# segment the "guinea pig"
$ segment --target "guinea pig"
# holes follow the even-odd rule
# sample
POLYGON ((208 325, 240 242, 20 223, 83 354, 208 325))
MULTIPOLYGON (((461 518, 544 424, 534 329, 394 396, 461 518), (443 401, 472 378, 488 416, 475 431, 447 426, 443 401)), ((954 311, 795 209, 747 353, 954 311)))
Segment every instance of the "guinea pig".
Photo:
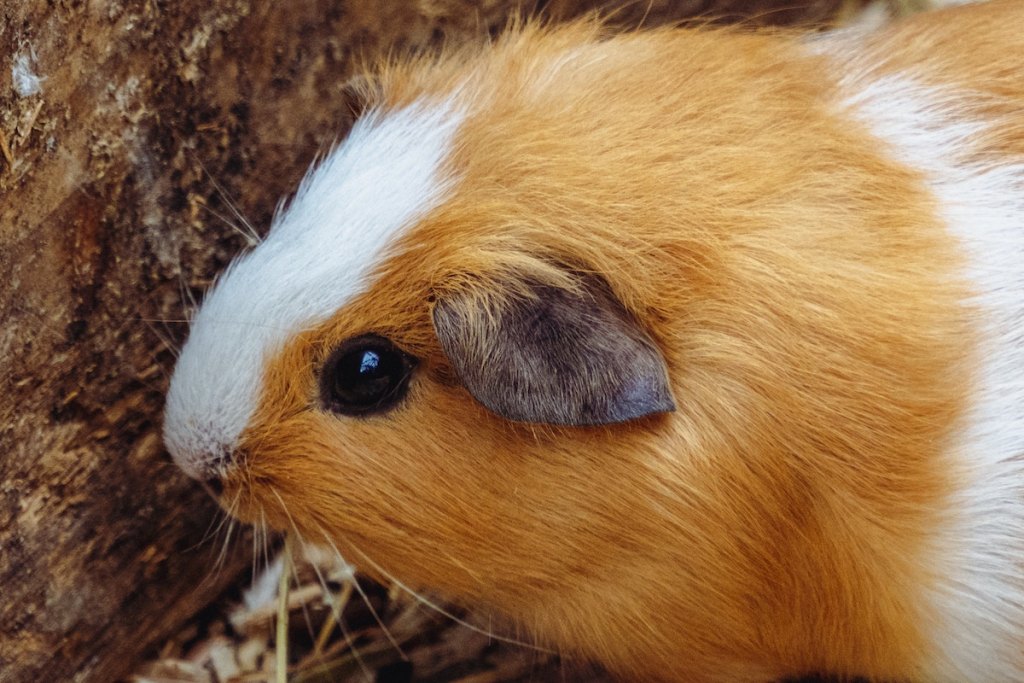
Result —
POLYGON ((168 392, 164 430, 169 453, 188 475, 214 484, 228 511, 335 546, 365 572, 436 592, 500 616, 565 654, 597 661, 625 680, 763 682, 814 673, 883 681, 1024 681, 1024 2, 1005 0, 918 16, 873 33, 809 36, 716 29, 664 28, 614 34, 593 20, 553 26, 523 21, 489 44, 388 61, 361 82, 367 109, 344 141, 310 172, 262 242, 223 272, 195 316, 168 392))

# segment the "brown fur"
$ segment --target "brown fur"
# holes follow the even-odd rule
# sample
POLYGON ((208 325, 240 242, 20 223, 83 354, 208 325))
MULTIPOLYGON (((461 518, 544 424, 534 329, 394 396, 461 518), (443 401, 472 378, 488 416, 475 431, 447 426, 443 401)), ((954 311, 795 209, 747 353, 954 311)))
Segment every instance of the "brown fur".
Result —
MULTIPOLYGON (((968 288, 953 275, 961 264, 916 173, 888 160, 864 129, 833 114, 840 93, 822 77, 829 66, 786 37, 666 30, 608 38, 592 23, 559 28, 520 27, 484 50, 388 67, 373 87, 384 108, 457 94, 469 113, 449 164, 460 179, 451 199, 412 229, 381 266, 372 290, 289 344, 269 366, 263 403, 244 438, 245 468, 227 488, 245 487, 243 516, 263 507, 277 526, 295 526, 311 540, 328 538, 371 574, 375 565, 407 584, 436 588, 456 599, 512 617, 548 644, 598 660, 633 680, 758 681, 816 671, 894 680, 919 678, 929 653, 925 635, 934 618, 921 596, 934 582, 931 538, 954 483, 946 453, 970 383, 970 332, 961 303, 968 288), (608 427, 562 428, 508 422, 487 412, 460 386, 438 345, 431 323, 431 303, 455 291, 500 297, 529 279, 572 287, 568 268, 599 274, 662 349, 670 371, 677 412, 608 427), (405 402, 393 412, 367 419, 339 418, 318 408, 316 370, 338 342, 365 332, 380 333, 422 360, 405 402)), ((929 78, 982 85, 993 97, 990 111, 1009 112, 1024 99, 1001 58, 1024 19, 1019 3, 1006 2, 985 10, 957 10, 971 26, 944 30, 940 14, 908 22, 875 39, 869 55, 885 54, 880 70, 944 59, 929 78)), ((1000 151, 1023 145, 1019 114, 1000 151)))

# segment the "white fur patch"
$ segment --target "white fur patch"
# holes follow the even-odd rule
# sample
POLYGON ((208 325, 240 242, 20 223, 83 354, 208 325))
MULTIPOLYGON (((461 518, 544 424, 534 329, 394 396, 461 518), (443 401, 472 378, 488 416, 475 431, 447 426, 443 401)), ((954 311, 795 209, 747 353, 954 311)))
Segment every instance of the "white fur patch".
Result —
POLYGON ((412 105, 394 113, 371 112, 356 123, 346 141, 306 176, 290 206, 275 221, 266 239, 250 252, 240 257, 222 274, 193 320, 191 331, 175 369, 167 398, 164 431, 165 441, 177 464, 194 477, 210 477, 209 466, 235 447, 259 400, 266 361, 299 332, 321 323, 373 284, 367 279, 402 232, 442 202, 455 179, 439 176, 462 117, 450 102, 439 106, 412 105))
POLYGON ((971 99, 971 93, 924 86, 907 76, 889 76, 863 83, 846 83, 847 92, 856 92, 847 102, 873 133, 888 144, 893 157, 924 173, 949 230, 966 248, 970 263, 967 275, 977 288, 972 304, 980 311, 978 326, 984 333, 984 346, 980 351, 983 368, 955 458, 964 468, 962 486, 949 508, 953 525, 937 547, 937 570, 945 580, 934 600, 944 621, 933 634, 937 659, 931 663, 925 681, 1024 681, 1024 159, 1007 159, 1004 163, 972 164, 964 159, 991 124, 969 118, 960 103, 971 99))

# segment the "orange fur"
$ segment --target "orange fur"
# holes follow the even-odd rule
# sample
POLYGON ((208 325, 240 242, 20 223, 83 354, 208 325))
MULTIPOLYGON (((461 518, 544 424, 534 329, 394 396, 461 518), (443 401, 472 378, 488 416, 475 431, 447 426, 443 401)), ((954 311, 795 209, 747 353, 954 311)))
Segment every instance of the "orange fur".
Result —
POLYGON ((999 157, 1024 155, 1024 80, 1020 56, 1024 51, 1024 8, 1019 0, 991 0, 981 5, 967 5, 920 15, 872 36, 864 37, 848 46, 848 58, 854 68, 866 76, 897 72, 910 73, 928 84, 954 88, 968 95, 961 101, 965 115, 976 115, 982 120, 997 122, 994 134, 980 144, 978 151, 982 157, 994 154, 999 157))
MULTIPOLYGON (((330 539, 372 574, 374 563, 407 584, 437 588, 455 599, 512 617, 545 642, 599 661, 632 680, 759 681, 814 672, 892 680, 920 679, 929 648, 924 633, 933 619, 921 595, 935 581, 931 540, 956 479, 946 455, 971 383, 970 332, 958 254, 917 174, 887 159, 866 130, 834 113, 839 92, 823 78, 827 62, 782 36, 664 30, 608 38, 592 23, 556 28, 521 27, 483 49, 390 66, 375 83, 373 95, 384 108, 454 95, 470 110, 449 163, 460 179, 451 199, 415 226, 381 266, 372 290, 289 344, 269 365, 264 398, 244 437, 245 467, 227 486, 244 488, 247 513, 263 507, 277 526, 295 526, 312 540, 330 539), (573 284, 555 263, 599 274, 660 345, 669 366, 678 411, 608 427, 566 428, 510 423, 486 411, 459 385, 433 334, 430 303, 447 292, 473 290, 495 297, 529 278, 573 284), (335 344, 366 331, 382 334, 422 360, 406 401, 394 412, 364 419, 340 419, 318 409, 316 371, 335 344)), ((955 10, 970 26, 945 29, 942 15, 909 21, 874 39, 866 54, 884 70, 944 60, 927 77, 979 86, 992 97, 984 110, 1014 117, 992 152, 1024 151, 1020 58, 1004 54, 1024 19, 1019 3, 1005 2, 986 10, 955 10)))

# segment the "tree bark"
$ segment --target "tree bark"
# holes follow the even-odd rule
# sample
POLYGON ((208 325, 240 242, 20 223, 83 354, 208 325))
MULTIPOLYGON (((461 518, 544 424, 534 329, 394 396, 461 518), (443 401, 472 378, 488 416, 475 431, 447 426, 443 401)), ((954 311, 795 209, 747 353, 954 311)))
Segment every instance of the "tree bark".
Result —
MULTIPOLYGON (((536 3, 513 0, 296 0, 290 3, 249 0, 96 0, 88 1, 0 0, 0 116, 0 467, 0 682, 114 681, 130 672, 144 652, 219 594, 250 561, 247 549, 228 553, 219 572, 213 569, 223 532, 204 542, 216 514, 214 504, 172 467, 159 436, 162 399, 176 346, 184 339, 186 310, 228 258, 246 244, 232 202, 261 230, 267 225, 278 199, 293 189, 312 158, 335 142, 352 121, 343 88, 356 56, 397 48, 425 47, 498 30, 514 7, 536 3)), ((635 2, 617 16, 624 23, 654 22, 718 8, 759 7, 761 2, 635 2)), ((557 0, 544 5, 552 16, 566 16, 604 3, 557 0)), ((818 15, 839 2, 817 0, 818 15)))

